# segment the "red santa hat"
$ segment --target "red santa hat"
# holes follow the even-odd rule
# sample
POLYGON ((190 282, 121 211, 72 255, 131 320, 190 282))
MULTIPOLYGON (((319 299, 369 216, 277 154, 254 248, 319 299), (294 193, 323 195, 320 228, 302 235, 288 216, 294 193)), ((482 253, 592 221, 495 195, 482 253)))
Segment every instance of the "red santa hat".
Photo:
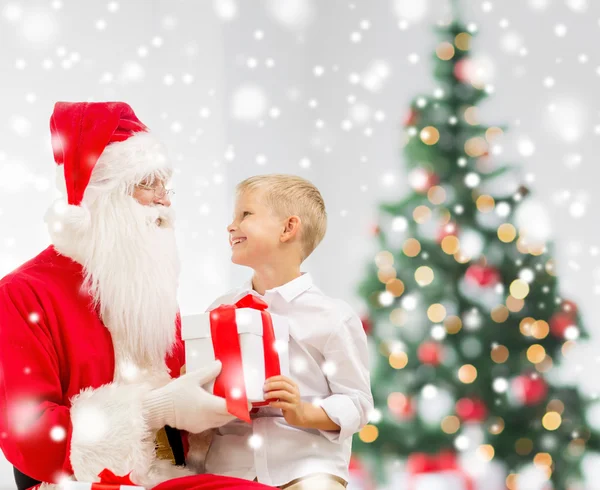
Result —
POLYGON ((69 205, 79 205, 82 201, 93 171, 99 161, 103 161, 101 171, 103 180, 112 180, 116 184, 123 182, 132 183, 148 174, 161 170, 170 172, 170 167, 159 145, 150 134, 147 127, 139 120, 130 106, 122 102, 57 102, 50 120, 53 152, 60 176, 64 178, 69 205))
POLYGON ((87 211, 81 204, 90 204, 95 197, 86 195, 94 170, 96 176, 97 192, 116 187, 122 184, 132 185, 151 174, 171 175, 171 167, 159 143, 154 139, 146 126, 139 120, 130 106, 123 102, 56 102, 50 121, 53 152, 57 167, 57 181, 67 196, 68 209, 61 212, 63 223, 85 225, 89 218, 87 211))

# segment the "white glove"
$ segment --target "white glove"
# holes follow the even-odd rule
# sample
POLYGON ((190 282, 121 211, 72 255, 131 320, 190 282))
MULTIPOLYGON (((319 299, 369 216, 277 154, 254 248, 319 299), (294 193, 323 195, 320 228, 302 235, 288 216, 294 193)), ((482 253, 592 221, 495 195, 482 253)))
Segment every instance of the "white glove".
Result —
POLYGON ((158 429, 166 425, 193 433, 199 433, 211 428, 220 427, 236 418, 227 412, 225 399, 211 394, 201 386, 215 379, 221 370, 221 361, 216 361, 208 367, 194 372, 187 373, 171 381, 166 385, 160 388, 152 390, 146 397, 143 403, 144 412, 146 420, 151 429, 158 429))

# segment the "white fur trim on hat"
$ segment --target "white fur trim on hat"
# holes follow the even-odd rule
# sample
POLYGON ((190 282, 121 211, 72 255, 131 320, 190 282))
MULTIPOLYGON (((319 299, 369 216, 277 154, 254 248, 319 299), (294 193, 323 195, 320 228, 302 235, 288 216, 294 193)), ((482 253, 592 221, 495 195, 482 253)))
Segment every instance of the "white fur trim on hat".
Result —
MULTIPOLYGON (((83 202, 91 205, 99 193, 109 192, 120 185, 133 185, 149 175, 157 174, 165 180, 171 177, 172 167, 165 153, 164 148, 149 132, 139 132, 124 141, 112 143, 106 147, 96 163, 93 170, 83 198, 83 202)), ((67 188, 63 165, 56 165, 56 187, 66 198, 67 188)))
POLYGON ((147 176, 156 173, 170 176, 172 172, 172 167, 164 148, 150 133, 140 132, 124 141, 112 143, 105 148, 94 168, 88 187, 101 186, 108 181, 117 184, 123 183, 130 184, 138 182, 147 176))

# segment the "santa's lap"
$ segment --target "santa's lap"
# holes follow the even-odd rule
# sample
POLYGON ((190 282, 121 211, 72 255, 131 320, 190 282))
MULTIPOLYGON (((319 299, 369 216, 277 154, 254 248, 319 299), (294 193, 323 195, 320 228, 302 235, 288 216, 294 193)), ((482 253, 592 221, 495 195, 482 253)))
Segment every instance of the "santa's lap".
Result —
POLYGON ((156 486, 153 490, 266 490, 276 488, 270 486, 246 480, 231 477, 212 475, 208 473, 203 475, 195 475, 169 480, 156 486))

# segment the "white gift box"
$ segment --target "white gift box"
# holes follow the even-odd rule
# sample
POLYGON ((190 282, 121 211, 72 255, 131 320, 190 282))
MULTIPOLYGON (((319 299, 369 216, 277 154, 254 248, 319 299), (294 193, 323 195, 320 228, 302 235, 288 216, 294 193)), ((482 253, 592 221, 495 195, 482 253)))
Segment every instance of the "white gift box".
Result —
POLYGON ((110 489, 119 490, 145 490, 145 488, 140 486, 125 485, 113 484, 99 483, 95 483, 75 481, 69 481, 69 480, 62 483, 61 486, 64 490, 106 490, 110 489))
MULTIPOLYGON (((237 308, 235 312, 236 324, 240 342, 243 374, 248 402, 257 403, 265 401, 263 388, 265 380, 265 368, 263 344, 263 325, 261 311, 251 308, 237 308)), ((215 359, 215 355, 211 336, 210 313, 182 316, 182 328, 181 333, 185 346, 186 371, 191 372, 202 368, 215 359)), ((271 314, 272 323, 275 336, 275 348, 278 354, 281 374, 289 377, 289 357, 288 353, 289 335, 289 324, 286 318, 278 315, 271 314)), ((214 380, 206 388, 212 392, 214 385, 214 380)))

